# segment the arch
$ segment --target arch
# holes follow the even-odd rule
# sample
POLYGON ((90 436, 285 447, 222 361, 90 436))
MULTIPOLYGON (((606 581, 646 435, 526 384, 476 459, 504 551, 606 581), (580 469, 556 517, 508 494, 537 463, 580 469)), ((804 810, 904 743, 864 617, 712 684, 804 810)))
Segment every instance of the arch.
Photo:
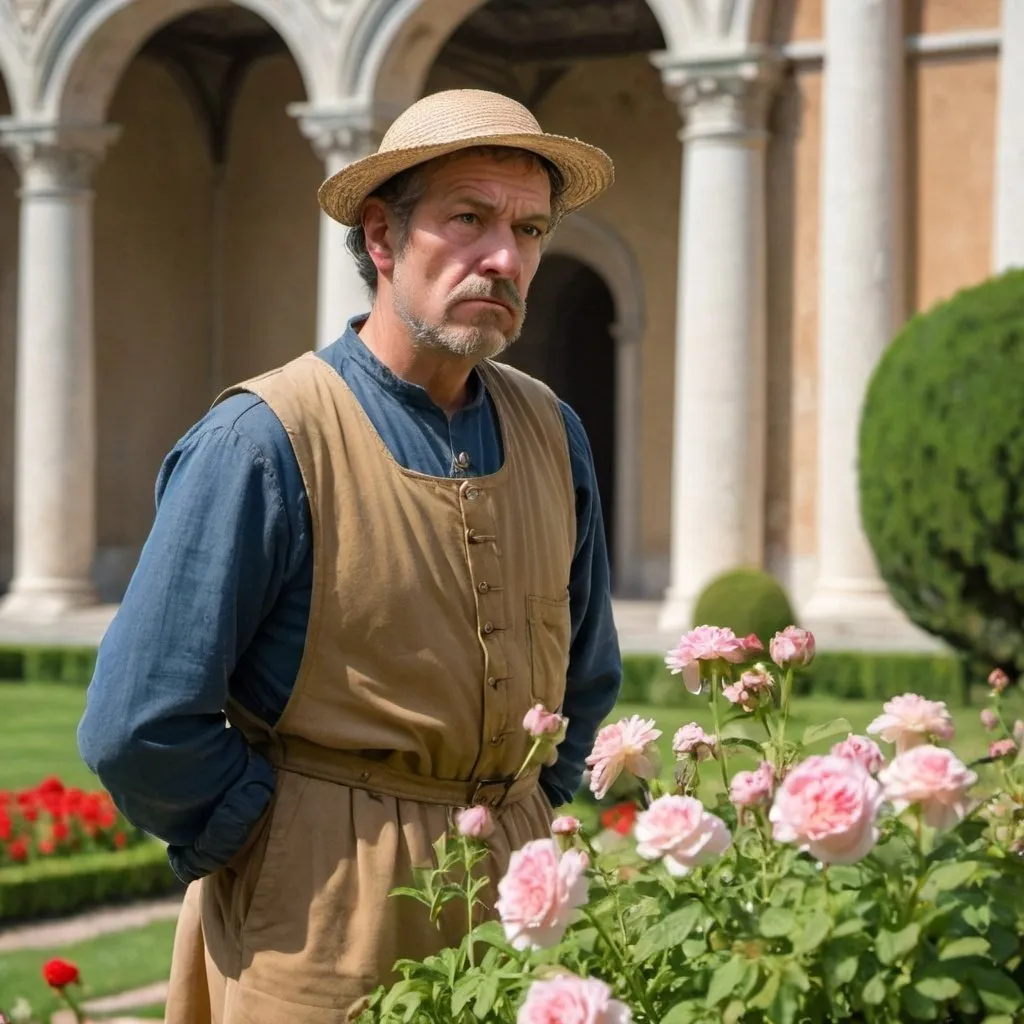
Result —
MULTIPOLYGON (((202 0, 75 0, 55 10, 52 20, 45 26, 37 64, 40 68, 38 102, 42 118, 93 123, 102 121, 117 83, 133 55, 155 31, 183 15, 210 5, 202 0)), ((327 48, 329 35, 310 4, 297 0, 232 0, 261 17, 281 37, 299 68, 309 103, 318 101, 323 95, 331 64, 327 48)))
POLYGON ((590 268, 603 280, 611 294, 615 310, 615 320, 612 331, 615 342, 615 452, 614 507, 616 511, 616 540, 613 565, 617 591, 625 595, 638 591, 641 584, 640 562, 641 432, 642 397, 641 348, 646 321, 644 280, 635 254, 630 246, 614 228, 589 214, 577 213, 566 218, 555 231, 545 254, 568 256, 590 268))
POLYGON ((26 109, 26 84, 29 76, 26 71, 22 54, 17 45, 17 28, 13 23, 13 15, 0 13, 0 81, 5 89, 9 100, 11 114, 14 118, 23 115, 26 109))

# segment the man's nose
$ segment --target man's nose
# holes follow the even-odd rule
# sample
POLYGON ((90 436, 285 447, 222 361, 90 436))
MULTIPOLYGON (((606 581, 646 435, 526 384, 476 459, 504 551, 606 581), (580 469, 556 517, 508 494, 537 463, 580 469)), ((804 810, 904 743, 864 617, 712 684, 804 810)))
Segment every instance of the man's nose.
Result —
POLYGON ((522 259, 512 230, 503 228, 488 234, 487 247, 480 265, 482 271, 489 276, 498 276, 516 280, 522 268, 522 259))

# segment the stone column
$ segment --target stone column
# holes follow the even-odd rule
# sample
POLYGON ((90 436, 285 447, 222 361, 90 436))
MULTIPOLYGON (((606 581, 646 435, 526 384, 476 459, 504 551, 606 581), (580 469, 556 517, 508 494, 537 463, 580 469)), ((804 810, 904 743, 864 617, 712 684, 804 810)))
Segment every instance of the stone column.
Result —
POLYGON ((904 276, 903 201, 904 72, 905 56, 900 0, 826 0, 821 242, 817 493, 818 579, 801 618, 829 646, 902 646, 916 635, 887 592, 861 524, 857 465, 859 424, 866 387, 879 359, 904 320, 906 305, 904 276))
MULTIPOLYGON (((368 290, 359 275, 354 261, 346 246, 348 229, 321 212, 320 231, 317 331, 317 348, 323 348, 338 339, 351 316, 370 311, 371 299, 368 290)), ((319 110, 302 105, 296 105, 289 110, 297 118, 301 130, 325 165, 325 177, 330 177, 349 164, 374 152, 383 134, 368 118, 356 118, 350 113, 319 110)))
POLYGON ((999 272, 1012 267, 1024 267, 1024 108, 1021 98, 1024 93, 1024 0, 1002 0, 1002 23, 999 77, 999 109, 997 126, 996 189, 994 209, 994 269, 999 272))
POLYGON ((15 447, 15 565, 11 590, 0 605, 0 615, 9 618, 55 618, 75 607, 96 602, 91 576, 96 541, 95 454, 96 427, 94 390, 92 171, 119 130, 106 126, 26 125, 10 120, 0 125, 0 142, 12 152, 21 176, 20 242, 15 447))
POLYGON ((660 630, 675 633, 690 627, 693 605, 702 588, 717 574, 740 565, 761 565, 763 554, 765 435, 765 120, 774 68, 766 60, 740 58, 715 65, 659 61, 668 90, 677 99, 685 126, 677 306, 674 431, 672 441, 671 580, 659 621, 660 630))

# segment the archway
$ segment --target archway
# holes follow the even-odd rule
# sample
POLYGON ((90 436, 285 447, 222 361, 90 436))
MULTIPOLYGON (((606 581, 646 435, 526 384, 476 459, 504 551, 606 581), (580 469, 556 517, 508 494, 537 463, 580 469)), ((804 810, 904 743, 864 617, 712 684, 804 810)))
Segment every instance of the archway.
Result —
POLYGON ((111 95, 106 119, 122 129, 95 175, 95 332, 97 431, 97 544, 94 579, 102 601, 120 600, 152 522, 154 482, 167 451, 205 411, 224 386, 274 366, 312 347, 315 334, 318 214, 315 195, 323 167, 286 108, 307 98, 300 68, 277 30, 247 7, 220 5, 181 16, 148 37, 125 67, 111 95))
POLYGON ((507 362, 545 381, 579 416, 590 439, 612 565, 618 567, 618 518, 616 478, 618 458, 630 456, 617 450, 616 342, 615 335, 616 311, 612 294, 606 282, 589 265, 573 257, 554 253, 544 257, 531 288, 528 313, 521 338, 504 357, 507 362))
MULTIPOLYGON (((15 408, 18 241, 19 235, 18 176, 13 164, 4 152, 0 151, 0 594, 7 588, 13 569, 14 440, 15 432, 15 408)), ((12 113, 12 99, 7 90, 4 76, 0 73, 0 118, 12 113)))

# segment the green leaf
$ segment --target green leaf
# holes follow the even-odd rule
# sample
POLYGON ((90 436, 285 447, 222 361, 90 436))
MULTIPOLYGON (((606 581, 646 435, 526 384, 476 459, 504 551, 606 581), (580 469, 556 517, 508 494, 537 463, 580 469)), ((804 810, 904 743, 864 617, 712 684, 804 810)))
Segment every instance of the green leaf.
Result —
POLYGON ((781 986, 781 975, 773 969, 768 975, 765 984, 749 998, 748 1003, 751 1008, 766 1010, 772 1005, 781 986))
POLYGON ((770 938, 787 936, 793 933, 797 927, 797 919, 791 911, 777 907, 769 907, 762 913, 759 925, 761 934, 770 938))
POLYGON ((939 959, 944 961, 966 957, 987 955, 990 948, 988 941, 982 936, 970 936, 955 939, 940 948, 939 959))
POLYGON ((927 900, 933 900, 938 893, 953 890, 964 886, 977 872, 979 865, 975 862, 968 861, 944 862, 928 874, 922 892, 922 897, 927 900))
POLYGON ((452 1015, 459 1016, 477 992, 483 979, 480 974, 462 978, 453 991, 451 1002, 452 1015))
POLYGON ((802 742, 805 747, 823 739, 842 734, 848 734, 854 731, 846 718, 839 717, 821 725, 808 727, 804 732, 802 742))
POLYGON ((472 1011, 477 1020, 485 1020, 490 1013, 498 994, 499 980, 500 976, 494 972, 485 976, 472 1011))
POLYGON ((816 950, 828 936, 832 926, 832 919, 828 914, 822 911, 816 911, 809 915, 803 922, 799 934, 794 941, 793 948, 794 953, 800 954, 816 950))
POLYGON ((704 912, 700 903, 692 902, 667 916, 644 932, 632 951, 634 962, 641 963, 664 951, 681 945, 689 936, 700 921, 704 912))
POLYGON ((746 1004, 741 1000, 734 1000, 726 1006, 723 1012, 722 1019, 723 1024, 738 1024, 746 1011, 746 1004))
POLYGON ((985 1008, 1000 1013, 1014 1013, 1024 1006, 1024 995, 1014 980, 1004 972, 990 968, 977 968, 972 973, 971 979, 985 1008))
POLYGON ((687 961, 693 960, 705 953, 707 950, 707 940, 702 936, 701 938, 691 938, 682 943, 682 951, 687 961))
POLYGON ((907 956, 917 946, 920 936, 920 925, 913 923, 898 931, 880 930, 876 942, 876 952, 879 959, 884 965, 892 965, 907 956))
POLYGON ((856 975, 859 963, 859 954, 852 954, 840 958, 831 956, 826 959, 826 980, 832 989, 836 990, 851 982, 856 975))
POLYGON ((914 989, 908 987, 901 992, 901 1002, 908 1015, 912 1018, 918 1020, 934 1020, 938 1018, 939 1012, 938 1005, 931 999, 914 989))
POLYGON ((836 939, 850 936, 863 934, 867 926, 866 922, 860 918, 851 918, 842 922, 835 927, 832 932, 832 938, 836 939))
POLYGON ((1014 1024, 1014 1021, 1012 1017, 1008 1015, 989 1015, 984 1018, 981 1024, 1014 1024))
POLYGON ((955 998, 959 993, 962 987, 960 982, 955 979, 944 975, 937 974, 925 977, 915 982, 914 987, 920 994, 934 1001, 941 1002, 955 998))
POLYGON ((738 956, 734 957, 716 969, 711 979, 706 998, 708 1007, 713 1007, 733 994, 744 979, 748 968, 753 966, 750 961, 738 956))
POLYGON ((737 747, 748 749, 754 752, 760 757, 764 757, 764 745, 750 738, 737 736, 723 738, 723 745, 730 748, 737 747))
POLYGON ((769 1014, 769 1018, 773 1024, 795 1024, 800 1007, 800 994, 792 985, 782 984, 779 989, 773 1002, 769 1014))
POLYGON ((887 992, 885 974, 877 974, 865 985, 862 991, 861 996, 863 1003, 868 1006, 876 1006, 881 1004, 885 1000, 887 992))
POLYGON ((700 1002, 693 1000, 688 1000, 675 1004, 661 1019, 659 1024, 691 1024, 704 1018, 706 1011, 700 1002))

